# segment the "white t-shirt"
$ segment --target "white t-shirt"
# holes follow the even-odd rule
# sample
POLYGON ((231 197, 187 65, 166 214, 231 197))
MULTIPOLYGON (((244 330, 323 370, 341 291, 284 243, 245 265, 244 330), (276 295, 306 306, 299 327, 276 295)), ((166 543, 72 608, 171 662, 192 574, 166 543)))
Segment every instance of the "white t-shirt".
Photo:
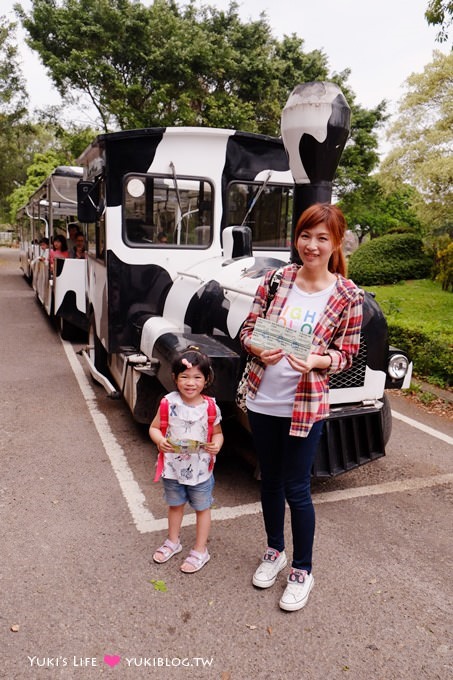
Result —
MULTIPOLYGON (((211 457, 203 448, 201 444, 206 443, 208 435, 208 403, 205 399, 200 405, 190 406, 183 401, 179 392, 175 391, 166 395, 168 402, 168 425, 166 436, 178 449, 179 453, 164 453, 164 466, 162 477, 169 479, 176 479, 180 484, 195 485, 207 480, 213 472, 209 468, 211 457)), ((214 426, 221 422, 220 410, 216 403, 216 417, 214 421, 214 426)))
MULTIPOLYGON (((292 417, 296 388, 302 374, 292 369, 285 356, 276 365, 267 365, 254 400, 247 396, 246 403, 248 409, 263 414, 284 417, 292 417)), ((287 327, 308 334, 312 334, 318 321, 337 282, 333 282, 327 289, 314 293, 307 293, 303 291, 294 284, 289 292, 286 303, 279 316, 278 323, 287 327)))

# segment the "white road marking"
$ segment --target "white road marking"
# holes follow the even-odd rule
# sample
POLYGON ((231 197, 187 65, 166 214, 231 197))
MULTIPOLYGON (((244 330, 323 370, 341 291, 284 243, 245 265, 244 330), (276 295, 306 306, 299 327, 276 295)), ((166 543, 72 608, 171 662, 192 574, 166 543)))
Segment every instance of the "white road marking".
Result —
MULTIPOLYGON (((109 458, 137 530, 141 533, 147 533, 165 530, 168 525, 167 518, 155 518, 146 505, 146 499, 134 477, 124 452, 113 433, 106 417, 99 411, 95 394, 71 344, 61 339, 65 351, 82 393, 104 448, 109 458)), ((453 482, 453 472, 426 478, 411 479, 321 493, 312 495, 314 503, 319 504, 349 500, 362 497, 421 489, 453 482)), ((227 520, 261 512, 261 503, 258 502, 230 507, 212 508, 212 520, 227 520)), ((396 412, 392 411, 394 417, 435 437, 452 444, 453 438, 425 425, 396 412)), ((193 525, 196 521, 195 513, 189 513, 183 517, 183 526, 193 525)))
POLYGON ((134 477, 132 471, 129 467, 125 453, 111 430, 108 420, 98 409, 96 396, 70 343, 62 339, 62 343, 72 369, 74 373, 102 443, 111 463, 114 472, 117 478, 123 495, 129 508, 134 522, 139 532, 143 533, 159 529, 155 528, 150 530, 149 526, 156 521, 150 511, 145 507, 146 499, 134 477))
POLYGON ((451 445, 453 445, 453 438, 447 435, 408 417, 398 412, 392 410, 392 416, 413 427, 418 429, 451 445))

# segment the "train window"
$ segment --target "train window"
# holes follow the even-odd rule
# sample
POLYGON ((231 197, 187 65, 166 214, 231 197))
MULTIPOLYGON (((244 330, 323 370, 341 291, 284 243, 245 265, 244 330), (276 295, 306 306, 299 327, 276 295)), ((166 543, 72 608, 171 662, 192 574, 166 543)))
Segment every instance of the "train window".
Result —
POLYGON ((245 224, 252 229, 252 240, 254 249, 286 249, 290 246, 292 219, 293 197, 293 185, 277 185, 258 183, 242 183, 234 182, 229 185, 227 195, 226 226, 232 226, 245 224))
POLYGON ((129 174, 124 179, 123 220, 123 233, 125 242, 130 246, 149 247, 179 247, 204 248, 209 246, 212 240, 212 217, 213 193, 211 184, 205 179, 178 177, 129 174))

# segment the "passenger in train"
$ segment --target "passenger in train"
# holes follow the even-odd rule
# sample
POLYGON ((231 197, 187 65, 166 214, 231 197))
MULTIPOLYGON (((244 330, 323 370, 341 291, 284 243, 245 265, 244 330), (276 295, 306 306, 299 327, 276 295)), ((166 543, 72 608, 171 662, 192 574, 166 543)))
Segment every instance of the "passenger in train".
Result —
POLYGON ((77 235, 81 232, 79 224, 76 222, 70 222, 68 225, 68 236, 67 243, 69 252, 71 253, 76 244, 76 239, 77 235))
POLYGON ((39 241, 39 254, 31 262, 31 268, 34 278, 36 275, 37 266, 41 262, 46 262, 49 258, 49 239, 46 237, 42 237, 39 241))
POLYGON ((155 481, 162 477, 165 499, 168 506, 168 537, 153 555, 154 562, 163 563, 181 551, 180 532, 185 506, 188 501, 196 513, 196 538, 194 546, 180 567, 183 573, 193 573, 199 571, 210 559, 207 544, 211 522, 212 493, 214 485, 213 469, 216 457, 223 444, 220 410, 213 397, 206 397, 203 393, 213 380, 213 373, 209 358, 197 349, 189 348, 173 361, 172 373, 176 388, 163 399, 150 427, 150 437, 159 450, 155 481))
POLYGON ((57 258, 69 258, 69 253, 66 238, 62 235, 56 235, 53 240, 53 247, 50 251, 49 258, 50 270, 53 274, 54 266, 54 260, 57 258))
POLYGON ((39 241, 40 252, 39 259, 42 261, 48 260, 49 256, 49 239, 46 237, 42 237, 39 241))
POLYGON ((310 487, 312 466, 325 420, 329 413, 328 389, 329 375, 349 368, 359 350, 362 315, 363 292, 352 281, 345 279, 346 265, 341 247, 346 229, 345 217, 337 206, 328 204, 315 204, 304 211, 297 222, 294 242, 303 266, 295 263, 284 266, 280 285, 267 308, 268 293, 272 272, 267 273, 263 285, 259 286, 250 312, 240 333, 243 348, 253 357, 249 372, 246 402, 249 420, 261 470, 261 499, 267 544, 263 558, 251 581, 258 588, 270 588, 287 564, 284 536, 285 500, 290 507, 293 549, 292 563, 285 590, 278 605, 284 610, 295 611, 305 606, 314 583, 312 572, 312 556, 315 526, 315 516, 310 487), (260 317, 307 335, 308 352, 305 356, 286 353, 280 348, 253 345, 252 335, 256 322, 260 317))
POLYGON ((75 244, 70 253, 70 257, 73 259, 86 259, 87 255, 85 247, 85 240, 84 235, 79 231, 75 236, 75 244))

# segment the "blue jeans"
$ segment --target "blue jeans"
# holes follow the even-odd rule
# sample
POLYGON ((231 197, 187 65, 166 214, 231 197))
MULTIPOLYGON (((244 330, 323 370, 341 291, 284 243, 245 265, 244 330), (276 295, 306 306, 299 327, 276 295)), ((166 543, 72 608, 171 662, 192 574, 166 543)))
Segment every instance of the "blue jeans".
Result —
POLYGON ((291 419, 260 414, 249 410, 248 416, 261 470, 261 499, 265 528, 269 547, 281 551, 285 548, 284 533, 285 499, 290 507, 293 544, 293 554, 292 567, 306 570, 309 574, 312 569, 312 556, 315 526, 315 513, 311 495, 311 469, 323 427, 323 421, 319 421, 312 426, 308 437, 295 437, 289 435, 291 419))

